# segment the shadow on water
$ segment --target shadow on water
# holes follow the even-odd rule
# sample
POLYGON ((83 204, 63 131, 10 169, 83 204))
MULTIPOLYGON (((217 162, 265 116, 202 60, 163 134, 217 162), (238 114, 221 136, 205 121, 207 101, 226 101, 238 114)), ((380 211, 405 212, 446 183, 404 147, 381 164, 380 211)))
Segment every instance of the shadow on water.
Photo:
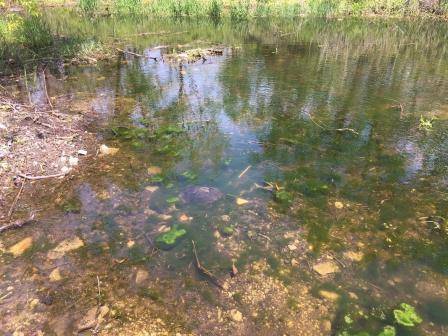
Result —
MULTIPOLYGON (((97 158, 77 177, 35 204, 45 210, 40 221, 42 228, 30 227, 6 234, 1 243, 6 247, 28 236, 33 236, 33 248, 17 259, 3 253, 1 295, 11 285, 15 292, 2 303, 2 323, 11 333, 24 321, 35 321, 36 328, 63 335, 76 330, 87 310, 98 303, 110 308, 109 318, 98 330, 103 334, 136 334, 143 329, 157 333, 190 331, 196 334, 288 335, 379 333, 387 325, 394 325, 399 335, 442 335, 446 329, 448 257, 447 253, 446 142, 448 75, 445 23, 388 20, 296 21, 256 22, 235 27, 227 22, 217 25, 187 21, 156 22, 101 19, 95 22, 49 13, 56 31, 88 34, 94 30, 98 39, 123 39, 128 49, 149 57, 125 54, 110 64, 64 68, 49 84, 50 95, 70 95, 69 109, 75 114, 90 109, 95 115, 91 128, 108 147, 120 149, 115 155, 97 158), (161 59, 177 50, 224 45, 224 55, 208 57, 205 61, 181 65, 161 59), (393 310, 404 301, 416 307, 424 321, 415 328, 403 328, 394 321, 393 310), (191 240, 196 241, 201 262, 227 285, 222 292, 194 270, 191 240), (168 251, 156 248, 157 237, 177 224, 186 230, 186 236, 168 251), (187 203, 185 194, 192 185, 219 188, 220 196, 209 202, 210 193, 187 203), (419 116, 436 117, 430 131, 419 130, 419 116), (228 277, 233 264, 239 271, 234 278, 228 277)), ((32 99, 39 99, 38 85, 32 99)))

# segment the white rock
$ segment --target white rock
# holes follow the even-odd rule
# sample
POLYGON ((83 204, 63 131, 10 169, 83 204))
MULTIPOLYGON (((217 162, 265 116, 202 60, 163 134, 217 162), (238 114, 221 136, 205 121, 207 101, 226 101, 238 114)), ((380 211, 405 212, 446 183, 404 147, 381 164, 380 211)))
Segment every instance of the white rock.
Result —
POLYGON ((145 281, 149 278, 149 274, 147 271, 140 269, 137 272, 135 279, 135 282, 137 286, 139 286, 143 285, 145 281))
POLYGON ((72 169, 66 166, 64 166, 61 168, 61 172, 64 174, 66 174, 70 172, 71 170, 72 169))
POLYGON ((78 155, 82 155, 83 156, 87 155, 87 151, 82 149, 80 150, 78 150, 78 155))
POLYGON ((241 312, 235 309, 232 309, 229 313, 230 318, 235 322, 242 322, 243 320, 243 316, 241 312))
POLYGON ((60 270, 57 268, 50 273, 49 278, 50 282, 56 282, 61 280, 62 278, 61 273, 60 275, 60 270))
POLYGON ((74 157, 69 157, 69 165, 72 166, 77 166, 79 162, 78 158, 74 157))
POLYGON ((109 147, 103 144, 103 145, 100 146, 100 153, 103 155, 115 155, 119 150, 119 148, 115 148, 109 147))

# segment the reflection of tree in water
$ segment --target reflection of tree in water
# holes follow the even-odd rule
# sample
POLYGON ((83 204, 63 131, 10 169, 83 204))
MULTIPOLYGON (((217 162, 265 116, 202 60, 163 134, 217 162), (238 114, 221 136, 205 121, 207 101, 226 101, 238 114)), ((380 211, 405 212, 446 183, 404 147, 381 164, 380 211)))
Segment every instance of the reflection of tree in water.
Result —
MULTIPOLYGON (((315 44, 297 45, 291 48, 285 43, 277 43, 278 55, 271 44, 245 47, 245 57, 236 57, 228 62, 223 69, 220 79, 225 90, 225 110, 233 119, 241 121, 260 118, 270 126, 257 129, 259 139, 264 145, 263 157, 256 160, 271 160, 281 165, 277 176, 296 197, 294 202, 305 201, 305 206, 297 213, 309 229, 309 239, 318 246, 324 241, 331 241, 330 232, 336 226, 343 226, 346 222, 335 220, 330 200, 339 199, 367 206, 370 216, 367 220, 375 225, 383 221, 401 221, 415 219, 415 208, 425 208, 429 200, 416 197, 409 192, 425 171, 419 168, 411 174, 415 160, 426 162, 425 170, 433 166, 430 162, 440 162, 443 158, 442 151, 419 150, 408 154, 409 161, 400 153, 401 143, 415 132, 413 112, 425 108, 431 99, 441 100, 433 95, 434 84, 438 87, 440 81, 436 80, 429 87, 425 73, 440 69, 439 65, 426 61, 415 63, 415 57, 425 57, 421 54, 400 59, 390 55, 386 45, 379 47, 375 56, 341 49, 323 48, 315 44), (345 127, 355 128, 360 135, 334 132, 330 130, 345 127), (407 102, 404 116, 397 107, 397 102, 407 102), (253 92, 261 93, 258 100, 251 100, 253 92), (381 199, 385 194, 392 200, 383 204, 381 199), (274 77, 275 81, 265 80, 274 77), (418 93, 419 100, 414 99, 418 93)), ((434 144, 440 136, 435 133, 426 135, 434 144)), ((438 179, 444 179, 444 174, 438 174, 438 179)), ((348 44, 347 49, 357 48, 348 44)), ((443 142, 436 148, 444 148, 443 142)))

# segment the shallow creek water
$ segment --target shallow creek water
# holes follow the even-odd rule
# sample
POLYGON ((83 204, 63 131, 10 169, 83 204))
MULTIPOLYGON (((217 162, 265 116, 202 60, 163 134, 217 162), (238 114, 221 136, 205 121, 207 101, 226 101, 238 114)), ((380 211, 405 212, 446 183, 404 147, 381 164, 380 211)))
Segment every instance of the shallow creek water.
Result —
MULTIPOLYGON (((448 102, 447 24, 441 22, 364 20, 258 22, 247 24, 113 20, 83 21, 72 16, 54 17, 54 29, 63 34, 70 30, 93 33, 101 40, 123 39, 131 51, 159 59, 122 55, 119 59, 90 66, 68 66, 52 69, 48 89, 51 96, 65 96, 71 113, 89 113, 91 131, 98 134, 99 142, 120 150, 114 155, 90 157, 76 176, 56 186, 43 180, 31 207, 38 209, 38 223, 1 235, 0 325, 2 335, 64 335, 97 333, 101 335, 334 335, 379 334, 386 325, 395 326, 398 335, 446 335, 448 331, 448 228, 447 222, 448 102), (225 52, 194 63, 181 65, 162 61, 161 56, 177 50, 220 45, 225 52), (185 202, 180 194, 193 185, 219 188, 223 197, 212 203, 201 201, 185 202), (172 250, 158 250, 154 245, 158 235, 177 224, 188 233, 172 250), (404 327, 395 322, 393 311, 402 303, 413 305, 423 321, 415 327, 404 327), (199 262, 221 280, 225 289, 220 289, 195 269, 192 241, 196 243, 199 262), (14 256, 9 247, 29 237, 32 242, 23 254, 14 256), (434 118, 432 130, 419 129, 419 117, 434 118), (93 329, 82 330, 93 316, 93 329), (239 272, 231 278, 232 264, 239 272)), ((38 80, 31 86, 33 100, 44 99, 38 80)))

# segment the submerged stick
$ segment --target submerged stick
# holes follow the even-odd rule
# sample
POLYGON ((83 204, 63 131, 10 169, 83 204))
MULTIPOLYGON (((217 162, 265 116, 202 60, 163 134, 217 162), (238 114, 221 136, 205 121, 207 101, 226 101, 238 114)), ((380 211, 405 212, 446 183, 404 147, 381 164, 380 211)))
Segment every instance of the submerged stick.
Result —
POLYGON ((11 229, 20 228, 27 224, 29 224, 33 222, 34 220, 34 212, 30 217, 29 219, 25 220, 19 220, 14 222, 0 227, 0 233, 11 229))
POLYGON ((31 176, 21 173, 19 173, 18 176, 25 179, 32 180, 37 180, 51 178, 61 177, 66 175, 69 173, 62 173, 50 175, 42 176, 31 176))
POLYGON ((220 280, 212 273, 208 270, 202 266, 199 260, 196 249, 195 242, 192 240, 194 259, 195 257, 195 265, 199 273, 205 277, 212 283, 219 288, 223 290, 224 288, 220 280))
POLYGON ((245 169, 239 174, 238 178, 240 178, 246 174, 248 170, 253 166, 250 165, 245 168, 247 169, 245 169))
POLYGON ((311 116, 312 115, 308 115, 310 119, 315 125, 324 130, 331 131, 342 132, 346 132, 344 131, 350 132, 356 135, 360 135, 359 134, 356 130, 349 128, 341 128, 333 129, 326 126, 324 126, 316 122, 311 116))

